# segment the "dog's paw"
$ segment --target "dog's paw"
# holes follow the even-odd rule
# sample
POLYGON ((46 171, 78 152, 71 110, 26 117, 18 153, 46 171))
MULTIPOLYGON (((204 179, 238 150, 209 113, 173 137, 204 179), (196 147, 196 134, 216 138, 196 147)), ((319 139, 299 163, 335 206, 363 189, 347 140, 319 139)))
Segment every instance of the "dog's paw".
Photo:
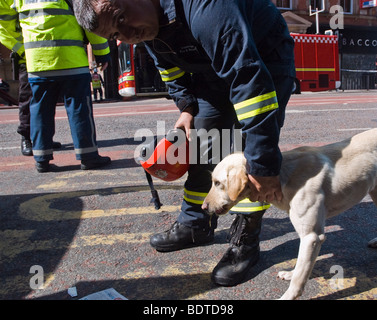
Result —
POLYGON ((283 280, 287 280, 288 281, 292 279, 293 271, 293 270, 291 271, 282 271, 278 272, 278 277, 283 280))
POLYGON ((373 248, 377 248, 377 237, 373 239, 368 242, 368 247, 373 248))

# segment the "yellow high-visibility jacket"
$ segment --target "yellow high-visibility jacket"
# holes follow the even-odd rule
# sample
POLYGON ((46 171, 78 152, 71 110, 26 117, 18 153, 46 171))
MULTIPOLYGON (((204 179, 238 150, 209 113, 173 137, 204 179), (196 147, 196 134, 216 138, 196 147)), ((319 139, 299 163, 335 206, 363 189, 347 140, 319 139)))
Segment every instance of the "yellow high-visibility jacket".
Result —
POLYGON ((21 30, 18 24, 18 16, 16 12, 12 8, 11 10, 11 6, 15 0, 0 0, 0 42, 7 48, 12 51, 17 53, 21 58, 18 63, 25 63, 24 53, 25 52, 21 30))
MULTIPOLYGON (((110 52, 107 40, 103 38, 83 30, 77 21, 72 10, 65 0, 15 0, 12 6, 13 13, 18 15, 18 19, 22 32, 29 77, 50 76, 74 75, 88 72, 88 58, 86 53, 84 39, 87 38, 92 46, 93 52, 96 58, 97 63, 108 61, 110 52)), ((16 19, 9 22, 17 23, 16 19)))

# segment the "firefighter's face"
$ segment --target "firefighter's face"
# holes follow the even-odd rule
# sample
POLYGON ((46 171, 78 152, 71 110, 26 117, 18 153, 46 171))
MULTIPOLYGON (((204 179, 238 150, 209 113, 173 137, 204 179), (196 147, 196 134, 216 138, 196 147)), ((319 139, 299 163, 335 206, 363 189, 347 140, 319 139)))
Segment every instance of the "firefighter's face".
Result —
POLYGON ((159 13, 157 3, 159 4, 159 1, 151 0, 100 0, 95 6, 95 10, 98 16, 99 26, 94 32, 99 35, 108 39, 114 39, 131 44, 154 39, 158 33, 159 27, 159 13))

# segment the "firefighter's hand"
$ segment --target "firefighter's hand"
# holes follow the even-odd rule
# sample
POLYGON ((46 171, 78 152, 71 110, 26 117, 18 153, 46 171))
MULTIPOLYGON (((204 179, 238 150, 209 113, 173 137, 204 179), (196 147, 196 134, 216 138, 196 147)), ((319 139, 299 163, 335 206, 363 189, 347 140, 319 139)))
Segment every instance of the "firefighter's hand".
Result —
POLYGON ((190 128, 191 130, 194 126, 194 122, 193 109, 192 107, 188 107, 181 113, 179 118, 176 123, 174 127, 175 128, 181 129, 185 131, 187 139, 190 141, 191 141, 190 134, 190 128))
POLYGON ((108 66, 108 62, 106 62, 102 64, 99 66, 100 71, 105 71, 106 70, 108 66))
POLYGON ((275 176, 265 177, 250 175, 249 173, 249 185, 252 190, 250 200, 253 201, 264 202, 281 201, 283 198, 279 176, 275 176))

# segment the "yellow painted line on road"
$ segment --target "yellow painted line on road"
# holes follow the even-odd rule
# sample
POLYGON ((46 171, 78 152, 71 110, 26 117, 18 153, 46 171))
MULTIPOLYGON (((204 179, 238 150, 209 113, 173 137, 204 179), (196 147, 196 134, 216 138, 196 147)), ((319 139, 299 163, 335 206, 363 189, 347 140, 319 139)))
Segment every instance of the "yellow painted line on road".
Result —
POLYGON ((2 163, 2 166, 8 167, 17 166, 26 165, 29 163, 23 162, 11 162, 5 163, 6 162, 2 163))
POLYGON ((38 206, 38 203, 32 205, 35 210, 31 209, 30 203, 23 203, 20 207, 20 214, 25 218, 36 221, 60 221, 76 219, 86 219, 107 217, 111 217, 123 215, 153 214, 161 212, 175 212, 179 210, 181 206, 163 206, 160 210, 155 210, 153 206, 137 207, 126 208, 103 210, 99 209, 95 210, 73 211, 66 211, 50 208, 44 204, 43 202, 44 206, 38 206), (36 213, 33 216, 33 212, 36 213))
POLYGON ((98 181, 87 181, 83 182, 84 178, 86 180, 90 178, 101 176, 110 177, 117 174, 107 171, 82 171, 72 172, 65 174, 60 175, 52 181, 48 181, 47 183, 39 185, 35 188, 49 191, 54 190, 59 190, 65 186, 69 186, 71 190, 79 189, 85 184, 88 188, 93 185, 98 185, 98 181), (74 178, 81 178, 75 185, 74 178))
POLYGON ((121 234, 101 235, 97 235, 83 236, 78 238, 70 247, 74 248, 75 247, 93 246, 102 245, 114 245, 118 243, 139 243, 148 242, 150 238, 153 233, 129 233, 127 234, 121 234))
MULTIPOLYGON (((19 209, 19 213, 22 218, 34 221, 59 221, 75 219, 83 219, 105 217, 136 214, 143 214, 163 212, 175 212, 179 210, 181 206, 162 206, 161 209, 157 210, 152 206, 148 206, 124 208, 103 210, 99 209, 95 210, 85 210, 69 211, 57 209, 52 207, 53 202, 61 200, 67 201, 93 195, 98 195, 98 190, 92 190, 90 191, 81 191, 47 194, 33 198, 20 204, 19 209)), ((134 192, 142 190, 148 190, 147 187, 123 187, 121 188, 115 188, 110 192, 113 194, 128 192, 134 192)))
POLYGON ((46 240, 31 240, 32 236, 36 231, 34 230, 7 230, 3 231, 0 231, 0 237, 2 240, 0 243, 0 251, 3 258, 12 259, 22 253, 36 251, 49 251, 82 247, 88 247, 100 245, 113 245, 119 243, 140 243, 147 242, 152 234, 153 233, 131 233, 102 235, 94 235, 77 237, 73 239, 64 239, 54 238, 46 240))
MULTIPOLYGON (((4 231, 0 231, 0 251, 3 258, 12 259, 22 253, 36 251, 48 251, 86 247, 91 247, 101 245, 114 245, 123 243, 132 244, 141 244, 149 241, 151 235, 155 233, 155 231, 149 232, 114 234, 103 235, 99 234, 74 237, 73 239, 55 238, 44 240, 32 240, 32 237, 37 230, 6 230, 4 231)), ((220 229, 215 232, 220 232, 226 229, 220 229)))

